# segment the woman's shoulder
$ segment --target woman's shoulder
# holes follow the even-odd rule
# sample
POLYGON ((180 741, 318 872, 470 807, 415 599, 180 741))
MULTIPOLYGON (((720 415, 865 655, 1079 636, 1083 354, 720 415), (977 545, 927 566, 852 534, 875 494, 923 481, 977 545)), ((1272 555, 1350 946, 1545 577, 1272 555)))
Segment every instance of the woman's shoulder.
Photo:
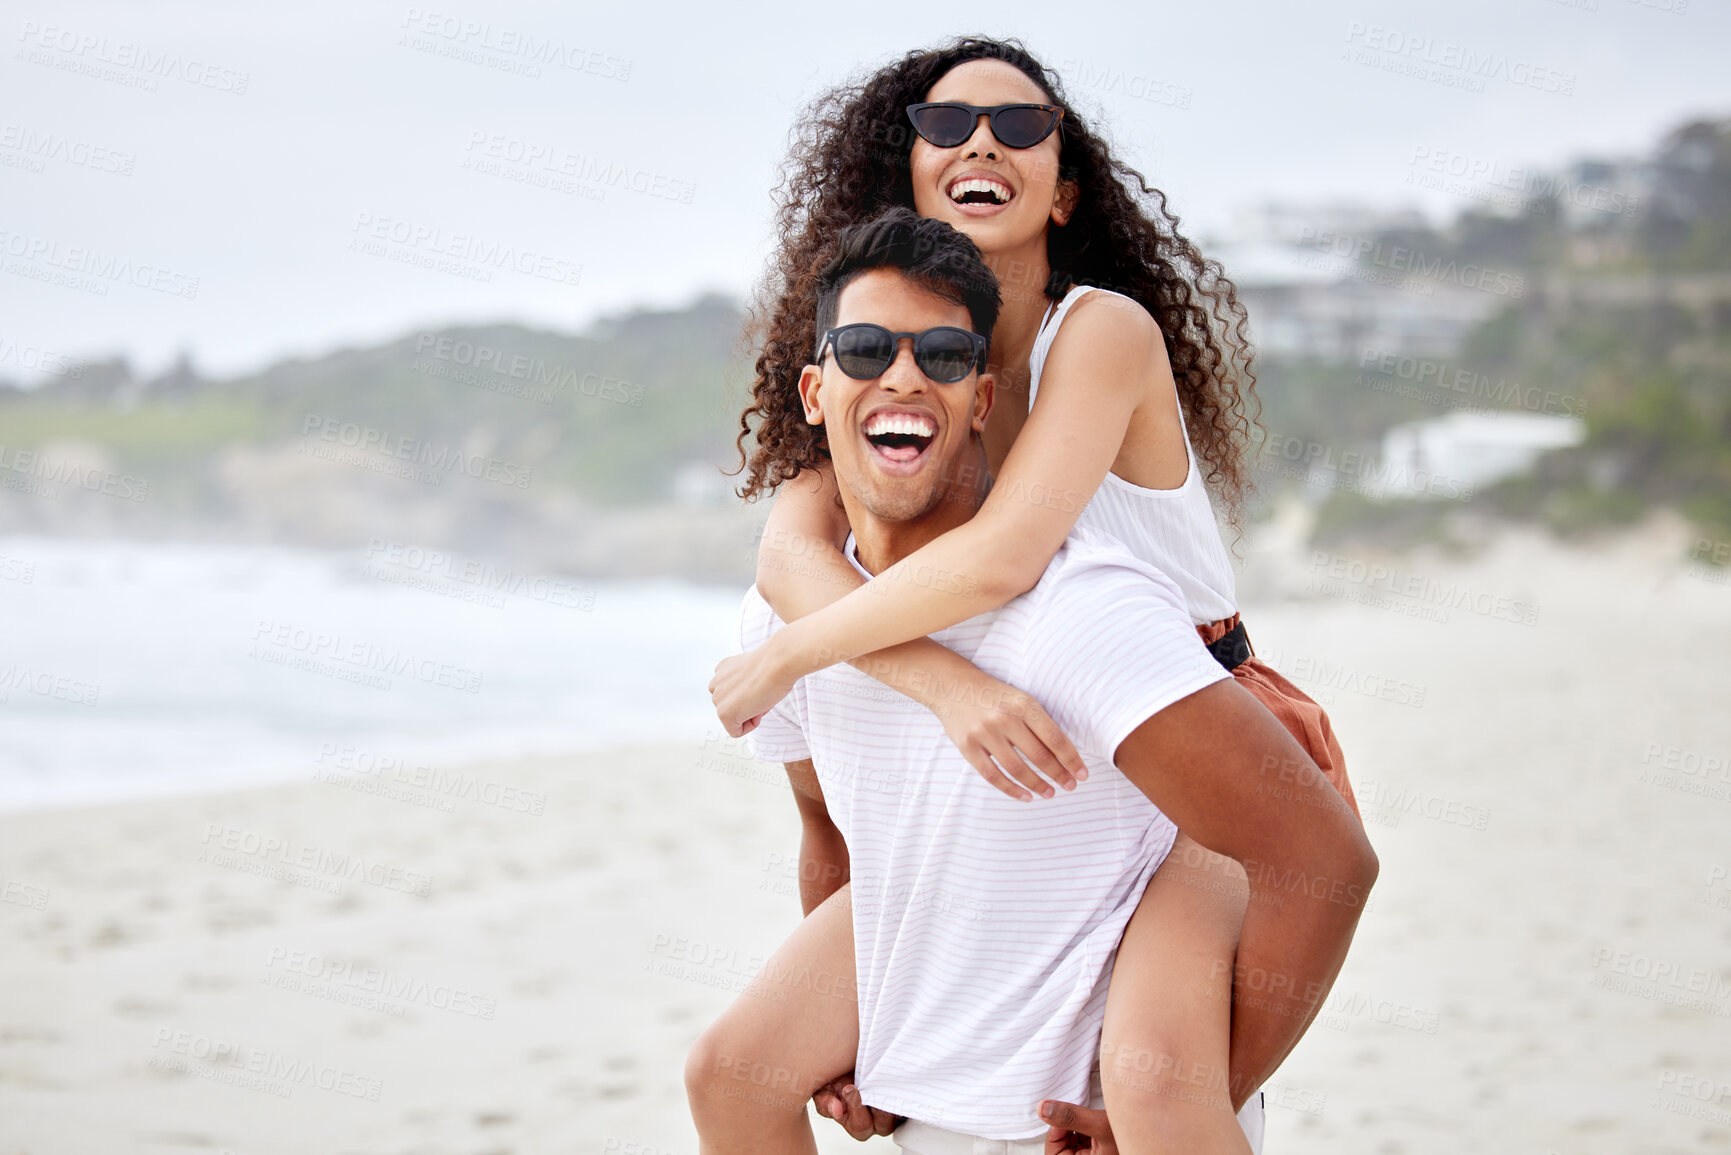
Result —
POLYGON ((1158 332, 1158 325, 1146 308, 1132 297, 1106 288, 1078 283, 1066 295, 1067 308, 1064 321, 1101 335, 1116 335, 1145 338, 1158 332))
POLYGON ((1138 412, 1150 403, 1175 405, 1176 399, 1164 337, 1157 323, 1141 304, 1128 296, 1093 286, 1076 285, 1062 301, 1064 315, 1042 333, 1030 360, 1032 371, 1030 410, 1038 405, 1049 375, 1065 395, 1094 405, 1109 397, 1126 397, 1138 412))
POLYGON ((1138 363, 1164 352, 1164 341, 1157 323, 1140 303, 1125 295, 1093 286, 1077 285, 1071 289, 1062 303, 1063 314, 1046 337, 1047 349, 1071 351, 1058 355, 1071 358, 1080 355, 1093 362, 1123 358, 1138 363))

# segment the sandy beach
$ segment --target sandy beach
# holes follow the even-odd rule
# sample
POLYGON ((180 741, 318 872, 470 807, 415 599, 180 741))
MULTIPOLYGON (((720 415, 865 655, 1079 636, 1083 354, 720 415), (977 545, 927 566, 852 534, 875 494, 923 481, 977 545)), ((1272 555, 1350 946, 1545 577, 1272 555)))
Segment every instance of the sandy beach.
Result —
MULTIPOLYGON (((475 764, 442 781, 336 753, 286 787, 0 816, 0 1152, 9 1155, 198 1151, 259 1155, 526 1155, 543 1152, 695 1155, 680 1079, 684 1050, 796 922, 797 819, 780 770, 717 734, 702 744, 646 744, 602 754, 475 764)), ((1584 1155, 1731 1149, 1731 590, 1724 573, 1685 561, 1687 531, 1662 520, 1612 541, 1570 547, 1511 530, 1474 558, 1430 551, 1394 557, 1266 544, 1249 555, 1244 615, 1259 650, 1327 705, 1342 736, 1383 874, 1348 965, 1320 1020, 1270 1088, 1268 1153, 1531 1152, 1584 1155)), ((821 1122, 825 1152, 893 1150, 884 1140, 863 1148, 821 1122)))

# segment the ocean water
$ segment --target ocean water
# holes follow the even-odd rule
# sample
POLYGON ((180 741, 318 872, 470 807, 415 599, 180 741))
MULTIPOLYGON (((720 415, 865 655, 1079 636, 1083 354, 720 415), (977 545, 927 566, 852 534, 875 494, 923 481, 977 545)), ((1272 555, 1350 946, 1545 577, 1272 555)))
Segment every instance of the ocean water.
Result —
POLYGON ((669 581, 618 583, 561 579, 461 556, 403 550, 324 552, 280 548, 0 537, 0 810, 18 810, 306 779, 317 770, 387 758, 451 769, 476 758, 595 749, 635 742, 699 739, 717 728, 705 689, 717 659, 732 651, 742 590, 669 581))

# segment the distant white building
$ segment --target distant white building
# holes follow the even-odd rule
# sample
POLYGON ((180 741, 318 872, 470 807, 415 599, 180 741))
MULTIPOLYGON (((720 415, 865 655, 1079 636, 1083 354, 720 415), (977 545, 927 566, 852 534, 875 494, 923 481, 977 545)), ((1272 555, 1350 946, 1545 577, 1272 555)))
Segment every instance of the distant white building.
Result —
POLYGON ((1379 468, 1367 472, 1364 490, 1368 496, 1386 498, 1461 494, 1528 471, 1544 453, 1581 444, 1587 433, 1586 422, 1577 417, 1523 412, 1455 412, 1443 417, 1395 426, 1383 436, 1379 468))
POLYGON ((1305 236, 1317 231, 1363 235, 1385 230, 1424 227, 1428 220, 1418 208, 1380 206, 1371 204, 1339 201, 1322 203, 1268 202, 1239 206, 1232 213, 1226 226, 1213 241, 1231 248, 1264 246, 1275 247, 1296 247, 1305 236))
POLYGON ((1422 230, 1428 222, 1420 210, 1338 202, 1321 204, 1268 203, 1239 209, 1225 232, 1202 246, 1206 256, 1220 261, 1249 312, 1251 337, 1258 351, 1277 356, 1357 360, 1368 350, 1400 356, 1451 354, 1473 327, 1523 293, 1525 287, 1501 271, 1462 266, 1379 239, 1401 230, 1422 230))
POLYGON ((1311 249, 1265 244, 1215 247, 1208 255, 1220 260, 1249 312, 1251 339, 1259 352, 1279 356, 1357 361, 1367 350, 1399 356, 1451 354, 1470 332, 1509 298, 1407 273, 1358 268, 1349 260, 1311 249))
POLYGON ((1572 230, 1630 229, 1642 209, 1652 201, 1655 189, 1655 172, 1648 161, 1579 159, 1569 164, 1557 176, 1537 171, 1531 181, 1531 193, 1555 197, 1565 226, 1572 230))

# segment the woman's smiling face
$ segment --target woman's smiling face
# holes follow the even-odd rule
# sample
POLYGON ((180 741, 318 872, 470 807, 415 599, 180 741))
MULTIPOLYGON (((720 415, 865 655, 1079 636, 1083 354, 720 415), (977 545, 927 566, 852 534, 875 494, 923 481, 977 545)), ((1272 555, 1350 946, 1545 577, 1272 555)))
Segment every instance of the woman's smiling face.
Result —
MULTIPOLYGON (((910 157, 914 207, 921 216, 942 219, 970 237, 984 254, 1012 253, 1043 237, 1048 223, 1064 224, 1073 205, 1074 187, 1059 180, 1060 129, 1029 149, 1009 149, 994 137, 988 116, 977 117, 973 134, 958 146, 938 149, 916 135, 910 157)), ((927 102, 956 102, 985 107, 1017 103, 1050 104, 1050 98, 1029 77, 1010 64, 996 60, 972 60, 956 66, 937 81, 923 99, 927 102)))

